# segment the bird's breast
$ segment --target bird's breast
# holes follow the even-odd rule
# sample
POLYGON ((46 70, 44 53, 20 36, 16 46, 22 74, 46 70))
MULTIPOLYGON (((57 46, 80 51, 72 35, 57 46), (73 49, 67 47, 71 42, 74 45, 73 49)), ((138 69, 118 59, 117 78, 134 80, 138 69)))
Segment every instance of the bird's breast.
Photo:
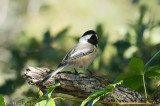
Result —
POLYGON ((73 61, 73 67, 76 68, 80 68, 87 69, 88 67, 94 59, 97 53, 97 52, 96 48, 93 52, 85 56, 83 56, 74 60, 73 61))

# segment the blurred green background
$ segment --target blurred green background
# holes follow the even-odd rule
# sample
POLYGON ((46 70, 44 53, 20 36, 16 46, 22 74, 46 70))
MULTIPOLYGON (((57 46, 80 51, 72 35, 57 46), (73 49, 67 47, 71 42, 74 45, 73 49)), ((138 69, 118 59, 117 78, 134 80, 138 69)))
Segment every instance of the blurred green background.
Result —
MULTIPOLYGON (((3 94, 6 102, 16 101, 25 97, 34 97, 38 95, 35 87, 27 84, 26 80, 22 76, 27 66, 46 67, 54 70, 68 51, 74 46, 85 31, 92 29, 97 32, 99 40, 99 49, 98 54, 94 62, 89 68, 95 75, 107 78, 114 81, 120 73, 129 72, 128 63, 132 57, 137 57, 142 58, 145 63, 160 49, 160 0, 88 0, 84 1, 80 0, 1 0, 0 3, 0 94, 3 94)), ((147 83, 148 93, 151 94, 160 83, 160 79, 155 79, 151 80, 147 79, 147 83)), ((151 65, 155 65, 160 64, 160 56, 154 60, 151 65)), ((64 103, 70 105, 73 102, 69 101, 64 103)), ((59 104, 63 105, 64 101, 58 101, 59 104)), ((84 73, 87 71, 81 70, 78 71, 84 73)), ((138 91, 143 93, 141 87, 138 91)), ((72 71, 74 69, 66 69, 72 71)))

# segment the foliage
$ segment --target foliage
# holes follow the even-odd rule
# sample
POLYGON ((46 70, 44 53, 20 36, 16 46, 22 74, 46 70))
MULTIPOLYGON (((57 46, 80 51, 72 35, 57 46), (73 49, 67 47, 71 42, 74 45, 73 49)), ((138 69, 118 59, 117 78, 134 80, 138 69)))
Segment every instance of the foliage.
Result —
MULTIPOLYGON (((26 98, 23 99, 18 102, 25 101, 26 101, 25 106, 33 106, 31 105, 40 106, 56 106, 55 102, 53 101, 56 99, 61 97, 57 97, 53 98, 51 97, 52 93, 57 86, 60 86, 60 83, 55 84, 57 85, 52 86, 51 85, 49 89, 46 93, 46 94, 41 96, 41 94, 39 98, 32 97, 26 98)), ((63 99, 62 97, 61 99, 63 99)))
POLYGON ((102 70, 104 66, 103 58, 103 54, 106 46, 107 46, 108 41, 108 37, 107 34, 104 34, 103 29, 103 28, 102 24, 98 24, 96 28, 96 32, 98 36, 98 43, 99 53, 97 54, 100 54, 96 57, 99 58, 99 65, 98 70, 102 70))
MULTIPOLYGON (((18 37, 16 42, 15 40, 14 43, 8 47, 8 50, 10 50, 11 54, 12 55, 7 64, 5 64, 4 70, 8 70, 3 72, 9 73, 12 69, 12 72, 10 73, 15 73, 16 78, 12 80, 8 79, 7 79, 5 84, 4 85, 0 87, 0 93, 2 94, 6 94, 8 95, 13 93, 17 89, 25 83, 25 80, 22 75, 22 72, 26 66, 26 63, 28 66, 28 61, 32 61, 39 64, 36 64, 36 66, 42 66, 47 63, 47 66, 45 67, 51 67, 51 66, 61 60, 59 58, 63 53, 63 56, 65 52, 64 49, 60 50, 58 49, 60 48, 54 48, 53 49, 52 44, 55 44, 64 37, 69 29, 69 27, 67 27, 63 29, 58 33, 57 32, 56 36, 51 36, 50 32, 48 30, 43 36, 43 37, 42 41, 39 42, 36 38, 27 36, 25 33, 21 33, 18 37), (60 36, 62 38, 58 40, 57 40, 60 36), (61 51, 63 52, 58 52, 61 51)), ((33 92, 30 91, 31 95, 33 92)))
POLYGON ((3 95, 0 95, 0 106, 5 106, 5 104, 4 100, 3 95))
POLYGON ((129 61, 129 66, 132 71, 127 73, 124 73, 120 74, 118 78, 117 77, 117 81, 122 80, 125 82, 123 84, 128 87, 134 90, 138 90, 136 89, 140 88, 141 85, 144 84, 144 87, 146 98, 147 99, 146 87, 144 77, 153 78, 160 78, 160 65, 153 66, 149 68, 147 68, 151 62, 156 56, 160 54, 160 51, 158 51, 144 66, 144 62, 141 59, 137 58, 132 58, 130 62, 129 61))
POLYGON ((160 65, 156 65, 158 66, 153 66, 149 67, 147 71, 145 72, 145 76, 149 78, 160 78, 160 65))
MULTIPOLYGON (((128 72, 123 74, 123 79, 129 78, 128 80, 124 80, 124 85, 128 86, 133 89, 141 91, 142 88, 138 89, 143 83, 143 79, 142 75, 146 76, 147 80, 145 80, 146 84, 146 87, 150 93, 154 90, 151 86, 151 78, 159 78, 159 57, 155 58, 150 64, 149 62, 150 67, 148 67, 146 71, 141 69, 143 65, 142 60, 147 64, 146 61, 150 59, 160 48, 160 43, 154 44, 150 39, 154 30, 160 27, 160 20, 152 17, 148 14, 152 13, 151 8, 144 4, 139 2, 142 0, 131 0, 131 2, 139 7, 138 13, 137 17, 132 21, 128 21, 127 27, 126 31, 121 39, 113 40, 115 41, 110 40, 111 36, 115 34, 115 32, 111 33, 106 27, 110 27, 110 24, 104 24, 104 21, 98 20, 97 26, 94 28, 97 33, 99 40, 99 50, 95 60, 93 64, 89 67, 93 72, 95 74, 99 74, 108 78, 112 80, 116 79, 119 74, 124 72, 128 72), (134 61, 140 62, 140 65, 132 61, 134 65, 129 67, 133 70, 129 72, 128 64, 131 57, 139 57, 143 60, 135 59, 134 61), (130 51, 134 47, 137 49, 134 51, 130 51), (104 57, 104 56, 108 55, 109 59, 104 57), (134 84, 130 85, 130 82, 134 82, 134 84), (145 36, 146 32, 149 37, 145 36), (129 56, 125 56, 126 54, 130 54, 129 56)), ((30 23, 28 22, 26 17, 22 18, 16 17, 12 17, 21 12, 19 12, 14 15, 7 15, 9 20, 19 19, 17 26, 13 25, 13 27, 9 26, 11 21, 6 21, 5 26, 7 25, 8 27, 2 27, 5 28, 12 28, 7 31, 9 33, 1 33, 1 35, 8 35, 6 43, 3 44, 0 53, 3 51, 3 48, 8 51, 11 55, 7 61, 2 58, 0 60, 0 66, 3 67, 1 72, 7 76, 2 82, 0 86, 0 94, 6 95, 10 98, 17 96, 15 92, 25 84, 25 79, 21 76, 26 66, 30 65, 39 67, 45 67, 52 68, 56 67, 63 57, 73 45, 72 44, 76 43, 81 35, 75 36, 76 31, 73 35, 69 36, 68 32, 72 32, 68 26, 62 29, 57 33, 52 34, 52 28, 56 33, 56 30, 52 27, 57 25, 55 24, 51 24, 50 20, 48 20, 47 15, 54 14, 56 18, 56 14, 52 11, 52 13, 45 14, 45 17, 40 17, 50 23, 47 25, 54 25, 48 27, 49 29, 42 29, 42 25, 38 26, 38 31, 44 31, 44 34, 38 32, 39 37, 38 35, 37 39, 33 32, 29 32, 25 29, 21 30, 22 26, 18 27, 21 22, 23 22, 23 18, 24 18, 26 23, 30 23), (75 43, 68 45, 68 39, 72 40, 75 43), (14 72, 14 78, 10 78, 6 75, 12 75, 14 72), (15 35, 12 40, 10 34, 15 35), (18 31, 21 31, 17 34, 16 32, 18 31)), ((27 3, 28 0, 26 2, 21 2, 20 9, 16 6, 8 6, 12 9, 12 7, 17 7, 16 11, 13 9, 14 12, 20 11, 24 11, 23 12, 23 16, 28 16, 29 11, 26 15, 25 13, 30 9, 25 10, 25 7, 31 3, 27 3)), ((26 96, 35 96, 38 94, 30 88, 28 91, 24 91, 21 95, 26 96)), ((38 8, 42 10, 39 15, 35 15, 36 17, 44 15, 43 9, 52 9, 45 4, 45 8, 38 8)), ((41 22, 36 20, 35 22, 31 22, 27 27, 31 27, 32 30, 34 30, 33 24, 37 25, 37 22, 41 22)), ((13 5, 21 0, 9 1, 13 3, 7 3, 13 5)), ((121 33, 116 33, 116 38, 122 35, 121 33)), ((83 11, 86 15, 87 14, 84 9, 83 11)), ((34 20, 34 14, 31 20, 34 20)), ((69 18, 64 17, 66 21, 69 18)), ((28 8, 33 5, 31 5, 26 8, 28 8)), ((40 6, 34 6, 35 8, 40 6)), ((33 0, 29 0, 31 2, 33 0)), ((38 3, 34 3, 38 5, 38 3)), ((78 24, 75 26, 79 26, 78 24)), ((20 16, 21 14, 17 15, 20 16)))
POLYGON ((123 81, 121 81, 117 82, 118 83, 108 85, 105 89, 96 91, 90 94, 81 104, 81 106, 87 106, 85 105, 89 106, 93 106, 101 97, 106 95, 107 94, 111 94, 115 99, 118 103, 118 101, 114 96, 113 94, 113 90, 116 86, 121 84, 123 81))

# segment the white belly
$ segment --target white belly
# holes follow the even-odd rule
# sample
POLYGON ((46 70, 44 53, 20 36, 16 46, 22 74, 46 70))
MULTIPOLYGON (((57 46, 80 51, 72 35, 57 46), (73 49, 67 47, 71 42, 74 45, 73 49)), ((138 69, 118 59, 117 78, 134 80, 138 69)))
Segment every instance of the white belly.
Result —
POLYGON ((93 52, 85 56, 78 58, 74 60, 72 60, 71 64, 73 65, 70 65, 74 68, 78 69, 79 68, 87 69, 88 67, 94 59, 97 53, 97 52, 96 48, 93 52))

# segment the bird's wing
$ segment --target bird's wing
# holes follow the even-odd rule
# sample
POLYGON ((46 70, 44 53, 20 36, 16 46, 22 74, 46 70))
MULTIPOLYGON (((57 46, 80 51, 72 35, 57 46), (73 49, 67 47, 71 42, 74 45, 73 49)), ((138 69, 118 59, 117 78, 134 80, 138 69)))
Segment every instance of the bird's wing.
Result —
POLYGON ((62 63, 66 61, 67 60, 71 60, 82 57, 83 56, 87 55, 91 53, 95 50, 95 46, 94 48, 93 46, 89 44, 89 45, 84 44, 86 45, 84 45, 80 44, 82 45, 79 44, 75 46, 71 51, 67 53, 65 57, 63 58, 62 63))
POLYGON ((85 44, 76 44, 78 45, 74 46, 74 48, 66 54, 66 55, 61 62, 58 67, 60 67, 65 65, 68 63, 65 61, 68 61, 76 59, 82 57, 91 53, 95 51, 94 50, 97 48, 90 44, 85 45, 87 44, 83 45, 85 44))
POLYGON ((75 51, 74 53, 70 55, 70 58, 71 60, 82 57, 91 53, 94 51, 94 48, 85 48, 87 49, 83 49, 75 51))

